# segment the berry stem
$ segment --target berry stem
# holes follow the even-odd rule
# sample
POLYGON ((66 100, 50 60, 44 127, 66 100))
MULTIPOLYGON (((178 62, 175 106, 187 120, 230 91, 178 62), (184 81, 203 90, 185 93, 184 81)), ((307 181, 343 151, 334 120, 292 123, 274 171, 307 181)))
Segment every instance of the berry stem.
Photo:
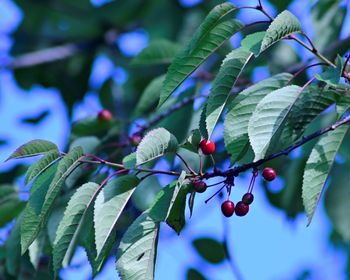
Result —
POLYGON ((214 197, 219 193, 223 190, 222 189, 226 187, 228 185, 224 184, 221 188, 206 200, 205 199, 205 203, 207 203, 214 197))

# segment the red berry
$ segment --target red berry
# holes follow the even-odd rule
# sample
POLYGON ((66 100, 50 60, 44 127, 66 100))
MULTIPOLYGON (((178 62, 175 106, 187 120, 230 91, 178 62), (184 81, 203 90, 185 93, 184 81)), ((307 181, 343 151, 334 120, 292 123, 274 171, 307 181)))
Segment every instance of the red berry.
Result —
POLYGON ((106 109, 101 110, 98 114, 98 119, 101 121, 107 122, 112 120, 113 116, 111 112, 108 110, 106 109))
POLYGON ((236 215, 239 216, 244 216, 248 213, 249 209, 249 205, 245 204, 241 201, 240 201, 236 204, 235 211, 236 215))
POLYGON ((196 181, 198 182, 194 182, 193 185, 194 190, 199 193, 202 193, 206 191, 207 187, 206 183, 202 181, 196 181))
POLYGON ((247 205, 249 205, 254 201, 254 197, 252 193, 247 193, 245 194, 244 194, 242 198, 242 202, 247 205))
POLYGON ((205 139, 204 139, 200 142, 199 146, 201 150, 204 155, 209 155, 214 153, 215 151, 215 143, 213 141, 205 139))
POLYGON ((264 169, 262 175, 265 180, 269 181, 273 181, 276 177, 276 173, 274 169, 269 167, 268 167, 264 169))
POLYGON ((133 134, 129 139, 132 146, 138 146, 140 143, 142 138, 141 135, 137 134, 133 134))
POLYGON ((229 217, 231 217, 234 213, 235 209, 234 204, 232 201, 228 200, 226 200, 226 201, 222 203, 221 208, 221 210, 224 216, 229 217))

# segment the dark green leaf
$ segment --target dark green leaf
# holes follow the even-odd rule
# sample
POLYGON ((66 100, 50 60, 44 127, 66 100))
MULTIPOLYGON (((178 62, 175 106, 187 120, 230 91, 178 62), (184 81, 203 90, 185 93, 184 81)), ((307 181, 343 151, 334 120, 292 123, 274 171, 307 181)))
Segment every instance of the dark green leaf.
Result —
POLYGON ((224 245, 219 242, 218 241, 211 238, 200 238, 193 240, 192 243, 194 247, 197 251, 201 257, 202 257, 207 261, 211 263, 216 264, 223 262, 225 259, 225 251, 223 246, 224 245))

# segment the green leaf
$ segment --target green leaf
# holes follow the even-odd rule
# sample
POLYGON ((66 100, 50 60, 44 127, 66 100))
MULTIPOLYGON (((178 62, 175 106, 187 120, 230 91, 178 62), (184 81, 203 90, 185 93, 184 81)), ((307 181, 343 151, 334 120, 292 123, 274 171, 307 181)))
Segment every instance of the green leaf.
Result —
POLYGON ((325 203, 326 211, 332 223, 334 228, 342 237, 346 242, 350 241, 350 221, 348 217, 348 214, 350 210, 350 195, 349 191, 350 181, 350 174, 348 171, 350 167, 348 161, 346 164, 340 165, 335 165, 332 171, 331 182, 326 192, 325 197, 325 203))
POLYGON ((288 86, 275 90, 264 97, 259 103, 249 121, 248 132, 250 142, 255 154, 255 158, 254 161, 264 158, 268 151, 269 147, 273 147, 274 143, 279 136, 286 120, 292 107, 298 98, 303 89, 298 86, 292 85, 294 86, 288 86))
POLYGON ((328 66, 325 71, 320 74, 315 74, 315 77, 320 81, 322 81, 331 86, 337 87, 339 84, 339 83, 342 73, 344 62, 340 56, 338 55, 337 61, 336 68, 332 67, 333 66, 328 66))
POLYGON ((150 42, 148 46, 141 51, 132 61, 132 65, 146 65, 163 64, 167 64, 171 63, 174 57, 180 48, 181 47, 177 44, 168 40, 163 39, 159 39, 150 42))
POLYGON ((199 238, 192 241, 192 244, 202 258, 211 263, 216 264, 223 262, 225 259, 225 252, 223 244, 211 238, 199 238))
POLYGON ((248 51, 253 53, 256 57, 260 54, 261 46, 261 45, 266 33, 265 31, 260 31, 262 32, 258 32, 251 34, 247 35, 241 42, 241 44, 242 48, 248 51))
POLYGON ((276 17, 267 30, 262 42, 261 46, 260 53, 268 48, 278 41, 285 37, 297 32, 301 32, 301 25, 297 18, 293 14, 286 10, 285 10, 276 17))
POLYGON ((192 190, 189 197, 188 201, 188 205, 190 212, 190 217, 192 216, 194 204, 195 199, 196 191, 192 190))
POLYGON ((70 150, 75 147, 80 146, 83 150, 84 154, 93 154, 101 143, 101 140, 94 136, 86 136, 84 137, 80 137, 75 139, 70 145, 70 150))
POLYGON ((56 163, 45 170, 44 170, 42 174, 36 178, 32 186, 30 196, 22 215, 23 217, 21 220, 21 246, 22 254, 27 250, 30 245, 35 239, 40 230, 40 216, 48 188, 47 187, 53 179, 57 170, 58 163, 56 163))
POLYGON ((314 86, 310 85, 305 91, 298 99, 292 109, 289 117, 286 123, 285 127, 281 136, 281 141, 285 147, 290 145, 296 140, 303 134, 310 123, 321 113, 331 105, 335 103, 338 99, 340 94, 336 91, 330 90, 327 88, 319 88, 318 86, 314 86))
POLYGON ((6 260, 5 266, 8 273, 13 276, 18 276, 20 265, 21 252, 20 241, 20 232, 21 216, 19 216, 7 239, 5 244, 6 256, 6 260))
POLYGON ((200 114, 199 126, 199 130, 202 137, 206 139, 209 139, 207 128, 206 121, 206 115, 207 107, 207 103, 205 103, 200 114))
POLYGON ((165 75, 160 75, 162 76, 157 77, 150 82, 143 92, 141 97, 138 102, 136 108, 134 112, 134 116, 142 115, 143 114, 149 111, 154 105, 155 107, 159 98, 163 83, 165 79, 165 75))
POLYGON ((248 133, 248 128, 249 120, 258 104, 265 96, 273 91, 285 86, 287 82, 292 76, 292 74, 282 73, 259 82, 249 87, 238 94, 229 105, 229 110, 225 117, 224 128, 224 138, 226 149, 231 155, 233 162, 239 160, 243 155, 243 153, 249 144, 248 133))
POLYGON ((48 152, 43 156, 43 157, 29 167, 26 173, 25 180, 25 184, 27 184, 33 180, 33 179, 39 175, 47 168, 53 164, 60 156, 60 152, 57 150, 52 150, 48 152))
POLYGON ((175 137, 169 132, 163 128, 157 128, 147 133, 138 146, 136 152, 136 161, 137 165, 143 164, 154 159, 163 155, 169 152, 175 152, 178 147, 178 143, 175 137))
POLYGON ((201 274, 198 270, 193 268, 189 268, 186 273, 186 280, 206 280, 205 276, 201 274))
POLYGON ((230 96, 230 93, 238 78, 242 72, 245 66, 253 54, 250 52, 241 48, 234 50, 227 55, 222 64, 220 68, 219 72, 213 82, 213 85, 210 92, 207 103, 206 112, 206 121, 209 139, 230 96))
POLYGON ((62 264, 63 268, 68 265, 73 254, 81 226, 85 216, 84 213, 85 213, 90 201, 93 196, 99 185, 95 183, 90 182, 83 185, 79 188, 77 190, 72 197, 69 202, 64 213, 64 215, 59 225, 56 233, 56 237, 53 246, 53 266, 56 275, 62 264))
POLYGON ((187 139, 185 143, 181 145, 181 147, 186 149, 192 152, 197 153, 198 151, 199 144, 201 140, 201 135, 199 130, 197 129, 196 129, 192 131, 190 135, 187 139))
POLYGON ((67 176, 80 164, 79 159, 83 154, 82 147, 75 147, 64 156, 58 164, 55 175, 51 182, 51 174, 49 173, 50 176, 44 176, 43 181, 40 185, 37 182, 44 174, 38 177, 34 184, 37 185, 38 192, 34 191, 29 199, 27 206, 25 210, 28 216, 25 216, 24 221, 26 225, 21 227, 21 236, 22 254, 27 250, 30 245, 35 239, 38 234, 47 221, 48 216, 55 200, 67 176), (49 185, 48 189, 45 188, 49 185))
POLYGON ((303 202, 308 218, 308 225, 310 224, 325 184, 339 148, 345 135, 349 128, 348 126, 341 126, 325 135, 320 139, 314 147, 307 161, 303 178, 303 188, 302 192, 303 202))
POLYGON ((162 105, 187 77, 211 54, 218 48, 228 39, 242 28, 243 24, 238 21, 233 19, 223 19, 237 9, 230 3, 226 2, 215 7, 209 14, 195 33, 187 46, 178 53, 168 70, 161 94, 159 104, 158 106, 162 105))
POLYGON ((186 197, 189 191, 188 185, 188 180, 185 180, 186 172, 182 171, 182 172, 174 188, 172 198, 169 207, 166 219, 166 223, 175 230, 178 236, 185 225, 185 213, 186 201, 186 197))
POLYGON ((7 161, 11 159, 16 159, 21 158, 30 157, 38 155, 43 154, 52 150, 54 150, 58 151, 58 150, 57 146, 53 143, 49 141, 45 140, 37 139, 38 140, 33 140, 21 146, 12 153, 6 160, 7 161))
POLYGON ((0 227, 2 227, 15 218, 16 218, 23 209, 25 205, 25 202, 19 200, 18 193, 16 189, 13 185, 6 184, 4 185, 0 185, 0 227))
POLYGON ((97 254, 96 259, 99 259, 103 253, 102 258, 106 258, 109 252, 106 252, 106 245, 113 236, 115 226, 123 210, 130 198, 139 182, 139 179, 133 175, 126 175, 111 181, 103 188, 97 197, 94 206, 94 216, 95 238, 97 254))
POLYGON ((132 223, 125 233, 120 243, 117 253, 117 269, 121 278, 121 279, 136 280, 154 280, 154 271, 156 259, 157 247, 160 223, 149 216, 149 212, 145 211, 132 223))

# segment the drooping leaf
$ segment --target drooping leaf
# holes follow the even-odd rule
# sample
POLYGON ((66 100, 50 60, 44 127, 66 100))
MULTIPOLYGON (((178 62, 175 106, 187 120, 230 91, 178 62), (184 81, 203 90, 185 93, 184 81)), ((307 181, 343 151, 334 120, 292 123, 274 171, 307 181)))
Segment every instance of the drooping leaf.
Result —
POLYGON ((288 86, 275 90, 264 97, 258 104, 254 112, 249 121, 248 132, 250 142, 255 154, 255 161, 264 158, 269 148, 273 145, 275 140, 279 137, 284 124, 289 114, 292 107, 303 90, 298 86, 292 85, 294 86, 288 86))
POLYGON ((100 192, 96 199, 94 206, 94 218, 95 238, 97 254, 97 259, 99 259, 103 253, 103 258, 107 257, 109 252, 106 252, 106 245, 108 240, 112 238, 115 226, 126 204, 129 200, 139 182, 139 179, 133 175, 126 175, 110 181, 108 183, 100 192))
POLYGON ((290 74, 282 73, 259 82, 240 92, 233 100, 229 106, 229 110, 225 117, 224 128, 224 138, 226 149, 231 155, 233 162, 240 159, 247 145, 249 145, 248 132, 248 128, 249 120, 259 102, 268 94, 286 85, 287 81, 293 76, 290 74))
POLYGON ((152 108, 153 104, 155 107, 159 98, 163 83, 165 79, 165 75, 160 75, 162 76, 157 77, 151 81, 142 94, 142 95, 137 104, 134 112, 134 116, 137 116, 143 114, 152 108))
POLYGON ((260 52, 265 50, 278 41, 291 34, 301 31, 301 25, 297 18, 293 14, 286 10, 277 16, 274 20, 270 25, 266 32, 263 40, 261 46, 260 52))
POLYGON ((225 259, 225 252, 223 244, 211 238, 199 238, 192 241, 192 244, 199 254, 202 257, 207 261, 211 263, 216 264, 223 262, 225 259))
POLYGON ((136 280, 142 279, 147 280, 154 280, 154 273, 156 258, 158 238, 160 223, 152 218, 147 211, 141 214, 130 226, 125 233, 120 243, 117 253, 117 269, 121 278, 121 279, 136 280))
POLYGON ((38 140, 33 140, 21 146, 12 153, 6 160, 7 161, 11 159, 16 159, 21 158, 30 157, 38 155, 54 150, 58 151, 58 150, 57 146, 53 143, 49 141, 45 140, 37 139, 38 140))
POLYGON ((315 74, 315 76, 318 80, 322 81, 331 86, 337 87, 339 84, 339 83, 342 73, 344 62, 340 56, 338 55, 336 67, 335 68, 332 66, 328 66, 325 71, 319 74, 315 74))
POLYGON ((9 274, 13 276, 17 276, 19 271, 21 254, 20 239, 20 233, 21 216, 19 216, 19 217, 12 229, 11 232, 8 237, 5 244, 6 256, 5 264, 6 270, 9 274))
POLYGON ((22 223, 21 230, 21 236, 22 254, 27 250, 30 245, 35 239, 42 227, 46 224, 48 216, 55 200, 67 176, 80 164, 79 160, 83 153, 82 148, 80 147, 75 147, 62 158, 57 167, 58 168, 51 182, 52 169, 49 173, 50 177, 42 173, 35 182, 38 192, 34 191, 29 199, 25 212, 26 214, 24 219, 25 227, 22 223), (42 179, 44 183, 40 183, 42 179), (42 175, 45 177, 41 179, 42 175), (36 182, 40 179, 40 182, 36 182))
POLYGON ((213 82, 213 85, 211 90, 209 96, 206 109, 206 122, 209 139, 230 96, 231 91, 243 69, 253 54, 250 52, 242 48, 234 50, 226 56, 220 68, 219 72, 213 82))
POLYGON ((87 208, 91 198, 97 189, 99 185, 95 183, 90 182, 83 185, 79 188, 77 190, 72 197, 69 202, 64 213, 64 215, 59 225, 56 233, 56 237, 53 246, 53 265, 56 275, 61 266, 65 267, 68 265, 74 252, 77 240, 84 216, 84 214, 87 208))
POLYGON ((148 46, 141 51, 132 61, 132 65, 146 65, 163 64, 167 64, 171 63, 174 57, 180 48, 181 47, 177 44, 168 40, 163 39, 159 39, 150 42, 148 46))
POLYGON ((170 203, 168 213, 166 219, 166 223, 175 230, 178 235, 185 225, 185 217, 186 197, 189 191, 189 187, 186 184, 188 180, 185 180, 186 174, 183 170, 174 188, 173 193, 172 199, 170 203))
POLYGON ((346 125, 339 127, 335 130, 328 133, 321 138, 314 147, 306 164, 303 179, 303 189, 302 193, 303 201, 308 218, 308 224, 310 224, 325 184, 339 148, 346 133, 350 127, 346 125))
POLYGON ((43 157, 29 167, 26 173, 25 180, 25 184, 27 184, 40 174, 60 157, 60 152, 57 150, 52 150, 48 152, 43 156, 43 157))
POLYGON ((256 56, 260 55, 261 45, 266 33, 265 31, 260 31, 262 32, 258 32, 251 34, 247 35, 241 42, 241 44, 242 48, 248 51, 253 53, 256 56))
POLYGON ((194 204, 195 199, 196 191, 192 190, 189 197, 188 201, 188 205, 190 212, 190 217, 192 216, 194 204))
POLYGON ((230 37, 241 29, 242 25, 239 21, 232 19, 228 19, 224 20, 224 18, 237 9, 230 3, 226 2, 215 7, 209 14, 195 33, 187 46, 178 53, 170 66, 165 79, 158 106, 162 105, 168 98, 179 86, 201 63, 230 37))
POLYGON ((139 165, 147 162, 163 155, 169 152, 175 152, 178 146, 178 142, 174 136, 164 128, 157 128, 147 133, 138 146, 136 152, 136 161, 137 165, 139 165))

